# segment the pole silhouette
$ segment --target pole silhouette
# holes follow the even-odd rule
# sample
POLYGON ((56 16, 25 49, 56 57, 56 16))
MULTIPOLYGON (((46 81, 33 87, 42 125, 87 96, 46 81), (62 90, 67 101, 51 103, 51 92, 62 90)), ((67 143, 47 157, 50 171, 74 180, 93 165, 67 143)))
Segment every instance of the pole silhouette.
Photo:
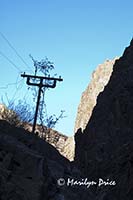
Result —
POLYGON ((21 74, 21 77, 26 78, 27 78, 27 82, 26 80, 27 85, 36 86, 38 86, 39 90, 38 91, 38 95, 37 100, 35 113, 33 125, 32 129, 32 133, 36 132, 35 131, 37 120, 38 112, 40 103, 42 88, 44 87, 51 88, 55 88, 56 86, 57 81, 63 81, 63 80, 60 75, 59 78, 51 77, 50 76, 46 77, 44 75, 44 77, 42 76, 30 75, 23 73, 25 74, 21 74), (44 84, 44 80, 52 81, 52 84, 51 82, 45 83, 44 84), (39 80, 39 83, 35 82, 35 80, 39 80), (34 83, 33 81, 34 78, 34 83))

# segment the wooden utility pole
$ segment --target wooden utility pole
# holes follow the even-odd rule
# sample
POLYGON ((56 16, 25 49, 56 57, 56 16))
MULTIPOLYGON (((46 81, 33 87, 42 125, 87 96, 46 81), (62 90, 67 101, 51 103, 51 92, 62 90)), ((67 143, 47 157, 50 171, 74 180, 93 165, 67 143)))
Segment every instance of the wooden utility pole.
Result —
POLYGON ((59 78, 52 77, 48 76, 49 77, 38 76, 32 75, 28 75, 24 73, 25 74, 21 74, 21 77, 27 78, 27 85, 36 86, 38 86, 39 87, 37 100, 35 113, 33 125, 32 132, 33 133, 35 132, 36 122, 37 122, 37 118, 39 107, 41 96, 41 92, 43 87, 51 88, 55 88, 56 86, 56 82, 59 81, 63 81, 63 80, 59 75, 59 78), (52 83, 50 82, 46 83, 46 80, 51 81, 52 81, 52 83), (39 83, 37 82, 35 82, 36 79, 37 81, 38 79, 39 83), (45 84, 44 82, 45 79, 45 84), (34 78, 34 81, 33 80, 34 78))

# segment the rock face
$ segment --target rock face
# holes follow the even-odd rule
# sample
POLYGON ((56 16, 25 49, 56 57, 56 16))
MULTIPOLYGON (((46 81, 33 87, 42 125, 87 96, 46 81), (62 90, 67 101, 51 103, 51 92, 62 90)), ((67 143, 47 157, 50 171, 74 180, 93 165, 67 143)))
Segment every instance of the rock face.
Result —
MULTIPOLYGON (((77 114, 75 122, 74 133, 76 133, 79 128, 81 128, 83 132, 92 114, 92 112, 95 106, 97 101, 97 97, 99 94, 99 93, 103 91, 109 80, 113 70, 113 66, 118 57, 117 57, 112 60, 107 60, 102 64, 98 65, 98 66, 92 75, 91 81, 84 92, 82 94, 80 102, 78 107, 77 114)), ((69 147, 72 147, 70 148, 69 149, 69 154, 67 154, 72 156, 67 156, 68 159, 73 160, 74 158, 75 145, 74 144, 74 137, 73 139, 69 139, 66 141, 69 141, 69 147)), ((68 152, 67 150, 64 151, 68 152)))
POLYGON ((31 200, 71 200, 75 199, 90 200, 95 199, 95 194, 92 194, 86 187, 74 186, 71 185, 74 180, 81 180, 82 176, 80 172, 73 163, 72 163, 64 157, 52 146, 36 135, 32 134, 24 129, 15 127, 11 125, 6 121, 0 119, 0 199, 3 200, 31 200), (69 185, 67 184, 69 179, 69 185))
MULTIPOLYGON (((53 146, 63 155, 65 154, 65 152, 64 147, 68 138, 66 135, 64 135, 53 129, 45 127, 44 125, 43 129, 41 125, 37 125, 36 128, 35 134, 37 135, 53 146)), ((32 130, 32 126, 31 124, 27 124, 23 127, 27 130, 31 132, 32 130)))
POLYGON ((63 152, 62 154, 61 152, 61 154, 71 161, 75 160, 74 159, 75 144, 74 137, 72 136, 73 137, 68 137, 64 145, 63 152))
MULTIPOLYGON (((75 123, 74 133, 76 133, 79 128, 81 128, 83 132, 92 114, 93 109, 96 104, 98 94, 104 90, 104 88, 108 82, 112 73, 114 62, 119 58, 115 58, 112 60, 107 60, 102 64, 99 65, 93 73, 92 76, 91 81, 84 92, 83 93, 81 97, 80 103, 78 107, 77 114, 76 118, 75 123)), ((75 160, 74 159, 74 155, 75 147, 74 137, 71 137, 66 140, 63 152, 63 155, 69 159, 71 161, 75 160)))
MULTIPOLYGON (((71 140, 72 139, 63 134, 53 129, 45 127, 45 125, 42 129, 42 126, 38 125, 36 127, 36 131, 35 133, 42 138, 47 142, 53 146, 63 155, 70 160, 74 160, 73 159, 74 152, 74 143, 70 143, 73 145, 69 145, 71 140), (70 149, 72 149, 73 149, 73 152, 71 154, 70 151, 71 151, 70 149), (70 147, 70 148, 69 150, 68 148, 70 147)), ((11 110, 8 109, 5 105, 1 104, 0 105, 0 119, 3 119, 10 123, 12 125, 14 125, 18 127, 22 127, 30 132, 32 131, 32 125, 28 123, 26 123, 20 122, 19 118, 15 112, 11 110)))
POLYGON ((102 64, 99 65, 93 73, 92 76, 91 81, 86 89, 83 93, 81 97, 80 104, 79 104, 76 118, 74 132, 76 133, 79 128, 81 128, 83 132, 92 114, 93 109, 96 104, 98 94, 104 90, 104 88, 108 82, 112 73, 114 62, 119 58, 116 58, 112 60, 107 60, 102 64))
POLYGON ((133 40, 132 40, 129 47, 125 49, 123 56, 118 60, 115 63, 113 67, 113 71, 110 79, 103 92, 100 93, 97 99, 97 103, 93 110, 92 114, 88 123, 84 131, 82 133, 82 129, 78 129, 78 130, 75 136, 76 147, 75 154, 75 161, 78 166, 85 175, 91 179, 96 179, 103 178, 104 180, 111 179, 115 180, 116 184, 114 187, 108 187, 96 188, 96 191, 99 198, 98 199, 129 200, 133 199, 133 132, 133 40))
MULTIPOLYGON (((47 188, 53 183, 52 178, 56 182, 56 177, 65 177, 65 171, 68 167, 69 170, 69 161, 60 155, 56 149, 35 135, 31 134, 20 128, 16 128, 12 126, 5 121, 0 121, 0 199, 4 200, 5 199, 9 199, 16 200, 20 199, 25 200, 31 199, 39 200, 44 198, 45 196, 47 200, 50 195, 50 188, 47 188)), ((51 193, 54 197, 59 196, 60 192, 55 193, 58 189, 54 183, 51 193)))

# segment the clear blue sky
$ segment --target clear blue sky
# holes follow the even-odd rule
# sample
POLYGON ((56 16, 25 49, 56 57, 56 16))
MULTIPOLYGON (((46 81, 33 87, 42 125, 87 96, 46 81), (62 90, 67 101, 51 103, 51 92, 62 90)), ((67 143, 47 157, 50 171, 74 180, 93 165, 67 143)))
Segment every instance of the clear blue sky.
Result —
POLYGON ((49 114, 56 113, 58 114, 61 109, 65 109, 67 117, 60 121, 56 128, 56 129, 65 134, 69 135, 73 134, 74 123, 79 102, 82 93, 88 85, 92 72, 98 64, 103 63, 104 60, 113 58, 122 54, 125 47, 128 46, 133 35, 133 1, 131 0, 77 0, 0 0, 0 32, 2 32, 23 58, 28 65, 29 68, 20 60, 2 37, 0 35, 0 51, 13 61, 20 70, 17 69, 2 56, 0 54, 0 96, 6 97, 6 93, 9 99, 16 98, 14 99, 21 98, 26 94, 29 99, 29 92, 26 85, 25 80, 21 81, 20 71, 30 73, 30 67, 32 68, 33 64, 29 56, 30 53, 35 59, 40 60, 46 56, 52 61, 54 62, 57 74, 62 76, 64 80, 62 83, 57 84, 56 89, 48 91, 46 95, 46 101, 48 105, 49 114), (6 89, 1 89, 8 83, 14 83, 17 82, 17 87, 20 90, 16 92, 16 85, 9 85, 6 89))

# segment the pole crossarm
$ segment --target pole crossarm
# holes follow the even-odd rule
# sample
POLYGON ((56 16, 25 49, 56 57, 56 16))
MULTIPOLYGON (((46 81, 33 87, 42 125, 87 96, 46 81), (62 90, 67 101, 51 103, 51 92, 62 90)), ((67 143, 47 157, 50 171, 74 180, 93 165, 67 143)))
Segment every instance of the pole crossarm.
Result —
POLYGON ((59 78, 52 77, 48 76, 47 77, 43 76, 40 76, 30 75, 23 73, 25 74, 21 74, 21 77, 27 77, 34 78, 43 79, 50 80, 63 81, 63 80, 60 75, 59 78))
POLYGON ((30 75, 23 73, 25 74, 21 74, 21 77, 27 78, 27 84, 30 85, 34 86, 43 87, 55 88, 56 86, 56 82, 59 81, 63 81, 63 80, 59 75, 59 78, 52 77, 48 76, 48 77, 30 75), (34 83, 29 81, 32 79, 40 79, 40 82, 39 83, 35 83, 34 81, 34 83), (45 83, 44 85, 43 80, 49 80, 54 82, 51 84, 47 84, 45 83))
POLYGON ((33 132, 34 134, 37 120, 38 111, 41 97, 42 87, 55 88, 56 86, 56 82, 59 81, 63 81, 63 80, 60 75, 59 78, 52 77, 48 76, 47 77, 45 76, 38 76, 25 74, 25 71, 22 75, 21 73, 21 77, 26 78, 27 78, 27 85, 36 86, 38 86, 39 87, 37 100, 36 107, 35 115, 34 119, 32 132, 33 132), (43 83, 44 80, 53 81, 51 85, 51 82, 47 83, 43 83), (39 81, 39 83, 35 82, 36 79, 40 80, 39 81))

